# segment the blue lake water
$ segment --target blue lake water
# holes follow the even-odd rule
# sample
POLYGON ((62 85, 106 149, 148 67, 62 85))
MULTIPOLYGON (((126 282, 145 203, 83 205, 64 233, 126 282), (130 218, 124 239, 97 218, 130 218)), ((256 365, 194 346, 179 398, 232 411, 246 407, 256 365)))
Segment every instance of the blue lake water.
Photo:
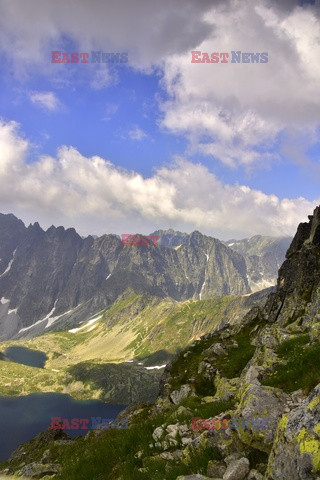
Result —
MULTIPOLYGON (((112 419, 126 406, 120 405, 107 404, 97 400, 83 401, 77 401, 68 395, 52 393, 36 393, 21 397, 10 397, 0 396, 0 461, 6 460, 17 447, 33 438, 37 435, 50 427, 52 417, 59 417, 68 419, 70 423, 72 418, 90 419, 89 429, 91 425, 91 417, 98 417, 112 419)), ((68 435, 73 438, 80 435, 85 435, 89 430, 78 429, 76 430, 65 430, 68 435)))
POLYGON ((46 353, 40 351, 28 349, 28 348, 17 346, 13 346, 7 348, 5 352, 6 357, 10 360, 14 362, 34 367, 43 368, 47 359, 46 353))

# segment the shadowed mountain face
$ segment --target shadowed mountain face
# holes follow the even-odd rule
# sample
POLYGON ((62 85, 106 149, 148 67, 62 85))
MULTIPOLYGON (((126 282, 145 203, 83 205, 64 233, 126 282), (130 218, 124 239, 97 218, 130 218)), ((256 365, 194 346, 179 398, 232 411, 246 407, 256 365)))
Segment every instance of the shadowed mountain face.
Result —
POLYGON ((1 254, 0 271, 0 339, 10 338, 17 335, 33 335, 49 328, 65 325, 76 325, 93 314, 112 304, 120 294, 129 288, 139 293, 147 293, 160 297, 170 297, 177 301, 193 298, 203 299, 213 295, 240 295, 250 292, 248 282, 245 262, 242 256, 224 245, 220 241, 200 234, 197 245, 191 246, 183 245, 177 248, 157 246, 123 246, 119 237, 115 235, 81 238, 74 229, 69 229, 50 227, 46 232, 36 223, 26 228, 23 223, 12 215, 0 215, 0 250, 1 254), (27 328, 35 324, 34 328, 27 328))
MULTIPOLYGON (((123 246, 120 237, 110 234, 95 238, 91 236, 83 238, 73 229, 50 227, 47 231, 43 231, 37 222, 27 228, 14 215, 0 215, 0 340, 19 337, 32 336, 51 329, 60 329, 75 326, 112 304, 127 288, 139 293, 146 293, 162 298, 169 297, 177 301, 189 299, 203 299, 214 296, 248 294, 251 290, 248 282, 246 261, 242 254, 230 248, 219 240, 195 232, 189 235, 183 234, 188 241, 180 241, 179 245, 171 244, 165 247, 160 241, 158 246, 123 246)), ((156 233, 161 237, 162 231, 156 233)))

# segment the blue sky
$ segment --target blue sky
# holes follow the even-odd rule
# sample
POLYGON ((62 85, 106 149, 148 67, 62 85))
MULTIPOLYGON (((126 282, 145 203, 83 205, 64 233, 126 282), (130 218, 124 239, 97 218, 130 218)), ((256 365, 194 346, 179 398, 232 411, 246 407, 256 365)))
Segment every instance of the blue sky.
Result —
MULTIPOLYGON (((16 0, 12 0, 11 6, 0 0, 1 23, 0 48, 1 71, 0 77, 0 206, 2 211, 15 213, 27 222, 39 221, 46 228, 53 223, 74 226, 83 234, 121 233, 125 230, 146 233, 157 228, 174 228, 190 232, 196 229, 222 238, 250 236, 254 234, 293 235, 298 222, 305 220, 319 200, 319 116, 320 102, 317 95, 320 70, 316 63, 310 67, 320 53, 319 7, 287 1, 280 6, 275 2, 259 0, 252 9, 248 0, 221 2, 187 0, 188 8, 182 9, 180 0, 159 5, 138 0, 115 3, 95 0, 96 15, 85 2, 80 2, 88 20, 72 15, 71 3, 60 12, 52 12, 52 5, 44 0, 36 18, 16 0), (239 49, 244 52, 268 52, 268 63, 234 65, 217 63, 191 64, 191 51, 228 52, 239 49), (68 52, 128 52, 128 63, 114 64, 53 64, 50 57, 53 50, 68 52), (148 21, 148 16, 159 20, 156 26, 148 21), (146 15, 146 21, 141 25, 140 10, 146 15), (186 27, 182 33, 176 28, 181 24, 186 27)), ((37 0, 28 0, 25 4, 35 8, 37 0)))
MULTIPOLYGON (((313 200, 319 193, 319 180, 310 171, 293 164, 284 154, 276 166, 267 166, 251 171, 230 168, 216 162, 214 158, 198 154, 188 154, 188 143, 184 135, 175 134, 160 126, 161 114, 158 98, 167 99, 167 94, 161 85, 162 75, 158 72, 148 74, 137 71, 126 65, 112 65, 117 78, 113 85, 103 90, 89 89, 86 80, 86 64, 73 65, 65 64, 63 68, 73 70, 77 81, 71 86, 58 86, 46 76, 32 76, 22 84, 15 76, 2 75, 0 86, 0 100, 2 117, 16 120, 22 127, 25 134, 35 145, 35 149, 30 154, 30 161, 34 160, 34 155, 45 154, 55 155, 58 147, 65 144, 74 146, 87 156, 98 155, 111 160, 116 164, 127 169, 133 169, 146 176, 151 175, 154 168, 162 164, 168 164, 174 155, 186 155, 192 162, 201 162, 226 182, 231 183, 237 182, 244 183, 252 188, 260 189, 269 194, 273 193, 282 198, 304 195, 308 200, 313 200), (42 108, 31 102, 25 91, 42 91, 52 91, 60 100, 64 107, 52 112, 42 108), (130 138, 129 133, 137 128, 146 134, 140 140, 130 138), (302 180, 306 181, 306 186, 302 190, 302 180)), ((319 143, 309 150, 309 158, 319 159, 319 143)), ((67 48, 68 41, 63 51, 74 51, 67 48)), ((48 52, 48 62, 52 53, 48 52)))

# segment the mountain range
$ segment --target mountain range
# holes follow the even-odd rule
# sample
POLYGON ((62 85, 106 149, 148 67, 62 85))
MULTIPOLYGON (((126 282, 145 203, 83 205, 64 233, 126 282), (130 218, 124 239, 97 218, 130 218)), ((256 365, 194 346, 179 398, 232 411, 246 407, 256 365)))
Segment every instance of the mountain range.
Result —
POLYGON ((252 291, 257 291, 275 285, 277 279, 278 271, 284 260, 286 252, 292 240, 292 237, 279 237, 279 238, 257 235, 249 239, 237 240, 232 240, 223 243, 244 256, 246 263, 248 278, 248 282, 252 291))
MULTIPOLYGON (((170 298, 177 302, 189 299, 201 300, 215 296, 231 296, 244 295, 275 283, 278 268, 283 261, 289 238, 254 237, 249 240, 224 242, 197 232, 182 235, 188 239, 187 244, 182 241, 180 245, 158 246, 123 246, 119 236, 110 233, 99 237, 90 236, 83 238, 72 228, 66 229, 52 226, 45 231, 36 223, 26 226, 12 214, 0 215, 0 340, 34 337, 44 332, 71 329, 109 307, 128 289, 140 294, 147 294, 161 298, 170 298)), ((169 233, 174 236, 181 232, 161 230, 154 233, 160 236, 169 233)))

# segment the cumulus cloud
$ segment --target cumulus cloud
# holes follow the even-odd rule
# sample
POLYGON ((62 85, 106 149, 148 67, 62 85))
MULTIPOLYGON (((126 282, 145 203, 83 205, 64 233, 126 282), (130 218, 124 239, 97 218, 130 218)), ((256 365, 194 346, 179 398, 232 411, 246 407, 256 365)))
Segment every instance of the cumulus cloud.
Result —
POLYGON ((0 45, 5 53, 16 63, 32 66, 42 64, 48 66, 49 60, 50 46, 60 46, 62 38, 68 35, 82 51, 99 50, 107 52, 115 52, 122 51, 129 52, 129 59, 132 64, 147 67, 151 64, 160 60, 170 53, 184 51, 204 39, 212 27, 205 22, 202 17, 203 13, 213 6, 212 0, 164 0, 160 2, 153 0, 120 0, 116 2, 109 0, 93 0, 89 3, 85 0, 71 0, 67 2, 46 0, 28 0, 27 4, 18 0, 0 1, 0 45), (152 31, 152 41, 149 40, 152 31))
MULTIPOLYGON (((0 48, 20 75, 22 68, 31 69, 36 67, 49 75, 69 75, 72 71, 75 79, 84 75, 84 70, 65 69, 62 65, 50 64, 50 49, 64 48, 63 39, 68 38, 74 48, 83 51, 97 50, 129 53, 129 65, 146 73, 160 72, 163 76, 162 85, 170 99, 160 104, 163 116, 162 126, 172 132, 189 138, 189 153, 202 153, 233 167, 253 168, 279 161, 279 155, 274 153, 279 137, 285 129, 295 129, 298 138, 314 131, 319 122, 320 99, 318 92, 320 77, 320 24, 319 20, 320 8, 312 5, 299 6, 299 0, 257 0, 254 4, 249 0, 165 0, 161 2, 146 0, 120 0, 116 2, 97 0, 72 0, 65 2, 11 0, 10 2, 0 2, 0 48), (191 64, 191 49, 206 52, 230 52, 235 49, 244 52, 269 52, 269 62, 265 64, 191 64)), ((107 68, 92 69, 98 65, 87 65, 92 89, 106 88, 116 80, 107 68)))
POLYGON ((131 140, 137 141, 141 141, 142 140, 148 136, 142 129, 137 126, 135 126, 130 130, 129 130, 128 134, 131 140))
MULTIPOLYGON (((202 153, 229 166, 250 169, 276 162, 283 156, 318 173, 318 168, 306 155, 306 149, 318 141, 320 100, 318 93, 320 81, 320 9, 312 6, 300 7, 297 0, 257 0, 254 4, 249 0, 165 0, 161 2, 146 0, 120 0, 116 2, 97 0, 72 0, 65 2, 9 0, 0 2, 0 49, 20 78, 21 71, 46 73, 54 78, 60 73, 70 85, 80 74, 78 67, 50 63, 50 50, 65 49, 65 38, 78 51, 100 50, 108 52, 129 52, 129 65, 146 73, 158 73, 165 96, 159 103, 162 115, 161 127, 175 134, 181 134, 189 140, 187 154, 202 153), (191 64, 191 49, 206 52, 229 52, 236 49, 245 52, 269 52, 269 62, 265 64, 191 64)), ((30 164, 24 161, 29 143, 18 133, 16 124, 1 123, 0 136, 1 147, 0 168, 0 199, 6 208, 31 219, 54 218, 57 223, 73 224, 84 232, 118 231, 126 226, 146 231, 166 225, 190 231, 195 228, 219 236, 243 236, 257 233, 285 234, 294 232, 297 224, 312 210, 314 203, 302 198, 282 199, 245 186, 224 184, 205 167, 180 159, 170 168, 158 169, 153 176, 145 178, 137 173, 119 169, 110 162, 99 157, 86 158, 73 147, 60 147, 56 158, 45 156, 30 164)), ((115 74, 106 66, 88 65, 86 70, 91 88, 102 89, 116 81, 115 74)), ((34 103, 50 111, 57 109, 57 99, 48 92, 33 92, 34 103)), ((132 140, 141 140, 145 134, 138 126, 131 130, 132 140)))
POLYGON ((63 146, 58 150, 57 157, 44 156, 31 163, 27 162, 28 142, 20 135, 17 124, 1 122, 0 127, 0 202, 5 211, 10 211, 29 221, 39 220, 45 226, 55 223, 76 227, 82 234, 97 233, 149 232, 160 227, 172 227, 192 231, 196 229, 220 238, 239 237, 256 234, 279 235, 293 234, 299 222, 304 220, 320 200, 311 202, 302 197, 294 199, 280 199, 274 195, 268 195, 244 185, 223 184, 205 166, 177 158, 172 166, 159 168, 152 176, 146 178, 136 172, 118 168, 109 161, 97 156, 88 158, 72 147, 63 146))
POLYGON ((320 37, 319 8, 302 8, 287 1, 287 9, 279 8, 276 2, 257 1, 253 7, 252 2, 232 0, 229 6, 221 5, 206 14, 205 19, 213 27, 212 32, 206 39, 194 46, 193 50, 210 53, 236 51, 257 53, 268 52, 269 63, 238 64, 234 63, 191 63, 191 52, 168 56, 165 62, 163 84, 171 98, 161 106, 164 114, 163 125, 171 131, 189 136, 191 150, 207 154, 229 166, 242 165, 246 167, 264 165, 278 160, 279 156, 273 153, 280 134, 287 129, 295 129, 297 138, 313 131, 319 123, 320 99, 317 93, 320 77, 320 68, 318 60, 320 53, 320 37))
POLYGON ((35 92, 30 92, 29 96, 32 103, 48 111, 52 112, 58 110, 61 106, 60 102, 55 93, 51 92, 41 92, 33 91, 35 92))

